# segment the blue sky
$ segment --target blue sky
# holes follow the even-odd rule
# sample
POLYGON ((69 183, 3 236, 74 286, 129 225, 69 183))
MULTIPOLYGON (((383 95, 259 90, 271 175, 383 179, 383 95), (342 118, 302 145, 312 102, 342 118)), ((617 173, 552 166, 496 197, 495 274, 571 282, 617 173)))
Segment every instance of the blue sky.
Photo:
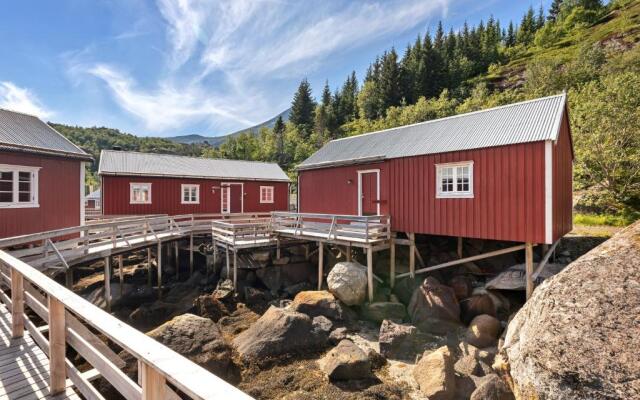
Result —
POLYGON ((32 113, 51 121, 84 126, 108 126, 141 136, 170 136, 195 133, 210 136, 221 135, 262 122, 289 107, 292 95, 301 79, 307 76, 317 97, 326 78, 334 89, 353 69, 361 79, 376 55, 393 46, 401 50, 419 34, 434 28, 439 20, 456 31, 466 20, 473 25, 493 14, 505 25, 512 19, 517 22, 529 5, 547 7, 551 0, 405 0, 333 1, 291 0, 104 0, 4 1, 0 18, 0 107, 32 113))

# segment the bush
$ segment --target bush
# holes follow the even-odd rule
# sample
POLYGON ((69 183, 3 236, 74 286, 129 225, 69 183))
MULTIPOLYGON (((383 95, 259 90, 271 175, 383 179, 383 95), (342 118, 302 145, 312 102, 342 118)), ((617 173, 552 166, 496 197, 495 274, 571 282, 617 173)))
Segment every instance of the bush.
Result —
POLYGON ((635 219, 631 216, 622 216, 602 214, 575 214, 573 220, 574 224, 581 225, 596 226, 603 225, 610 226, 623 227, 631 224, 637 217, 635 219))

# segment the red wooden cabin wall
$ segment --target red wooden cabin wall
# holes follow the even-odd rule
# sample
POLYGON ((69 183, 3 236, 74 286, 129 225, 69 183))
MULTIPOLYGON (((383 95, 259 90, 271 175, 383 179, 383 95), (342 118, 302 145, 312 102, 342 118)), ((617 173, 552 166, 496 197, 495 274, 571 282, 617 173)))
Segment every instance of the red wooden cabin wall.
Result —
POLYGON ((80 169, 82 164, 80 160, 75 159, 16 152, 0 152, 0 164, 41 167, 38 174, 38 190, 39 208, 0 208, 0 238, 34 233, 80 225, 80 169))
POLYGON ((105 175, 102 179, 102 209, 104 215, 168 214, 173 215, 196 213, 221 213, 221 182, 244 182, 244 212, 255 212, 288 211, 288 195, 289 191, 287 182, 241 181, 242 180, 224 181, 207 179, 187 178, 111 176, 105 175), (151 204, 130 204, 130 183, 151 183, 151 204), (181 204, 181 184, 200 184, 200 204, 181 204), (260 186, 274 186, 274 203, 260 204, 260 186))
POLYGON ((572 197, 573 189, 572 183, 573 165, 573 155, 569 123, 565 112, 562 122, 559 137, 552 150, 553 158, 553 225, 552 229, 553 241, 555 241, 573 229, 572 222, 572 217, 573 201, 572 197))

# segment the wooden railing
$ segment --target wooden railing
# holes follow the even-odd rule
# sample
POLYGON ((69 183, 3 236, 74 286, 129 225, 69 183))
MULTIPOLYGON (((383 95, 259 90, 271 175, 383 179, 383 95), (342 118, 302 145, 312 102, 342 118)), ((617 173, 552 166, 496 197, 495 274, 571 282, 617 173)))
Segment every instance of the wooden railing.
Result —
POLYGON ((385 215, 371 216, 361 216, 303 213, 273 212, 271 218, 272 231, 303 237, 309 236, 338 241, 353 241, 367 244, 390 239, 391 235, 390 226, 390 217, 385 215))
POLYGON ((227 220, 223 220, 213 221, 212 226, 212 233, 215 240, 234 246, 250 246, 258 244, 269 244, 274 238, 273 232, 271 228, 271 218, 267 217, 258 218, 227 220))
POLYGON ((68 377, 86 399, 105 399, 91 383, 91 377, 102 376, 127 400, 152 399, 178 399, 177 390, 192 399, 251 399, 247 395, 201 367, 85 300, 22 261, 0 250, 0 280, 12 290, 9 298, 4 290, 0 290, 0 298, 11 311, 12 332, 14 337, 22 337, 26 329, 37 344, 49 357, 50 380, 49 384, 50 394, 63 392, 68 377), (104 343, 96 343, 96 337, 84 324, 97 331, 135 358, 138 364, 138 378, 137 382, 128 377, 112 359, 104 354, 110 351, 104 343), (93 369, 82 373, 65 355, 67 346, 72 347, 93 369), (45 326, 37 326, 24 311, 27 306, 44 321, 45 326), (48 338, 44 336, 43 331, 48 331, 48 338))

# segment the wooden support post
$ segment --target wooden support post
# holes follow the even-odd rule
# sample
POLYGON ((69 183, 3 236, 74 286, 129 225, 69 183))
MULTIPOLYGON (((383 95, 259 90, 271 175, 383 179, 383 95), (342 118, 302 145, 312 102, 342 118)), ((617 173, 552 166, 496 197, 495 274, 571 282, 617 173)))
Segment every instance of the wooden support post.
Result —
POLYGON ((310 257, 310 252, 309 245, 307 244, 304 245, 305 253, 305 259, 308 261, 310 257))
POLYGON ((140 362, 141 370, 140 377, 142 389, 142 400, 163 400, 167 398, 166 383, 166 379, 152 367, 144 362, 140 362))
POLYGON ((73 270, 70 268, 68 268, 65 272, 65 287, 70 290, 73 290, 73 270))
POLYGON ((147 247, 147 273, 148 271, 147 278, 147 283, 150 288, 152 285, 152 276, 151 269, 152 263, 151 265, 152 255, 152 251, 151 247, 147 247))
POLYGON ((533 249, 531 243, 527 242, 525 249, 525 259, 526 281, 526 295, 527 301, 531 296, 534 289, 534 284, 532 274, 533 276, 533 249))
POLYGON ((234 250, 233 255, 233 281, 234 291, 237 291, 237 267, 238 269, 237 260, 237 252, 238 251, 234 250))
POLYGON ((66 327, 65 326, 65 309, 63 304, 53 296, 49 295, 48 300, 49 324, 49 355, 50 381, 49 383, 50 395, 55 395, 64 392, 66 386, 65 345, 66 341, 65 336, 66 327))
POLYGON ((190 236, 189 255, 190 259, 189 263, 190 269, 190 277, 193 273, 194 265, 193 243, 193 233, 191 233, 190 236))
POLYGON ((323 267, 324 256, 323 251, 324 247, 322 242, 318 242, 318 290, 321 290, 324 278, 323 267))
POLYGON ((176 280, 180 279, 179 278, 179 266, 180 268, 179 261, 179 248, 178 241, 175 241, 174 244, 174 252, 175 264, 176 276, 176 280))
POLYGON ((280 241, 279 237, 276 237, 276 259, 280 260, 279 259, 281 258, 281 254, 280 241))
POLYGON ((390 248, 390 284, 391 288, 393 288, 395 284, 395 271, 396 267, 395 262, 396 262, 395 257, 395 243, 394 239, 391 239, 390 248))
POLYGON ((349 262, 353 261, 352 260, 352 256, 351 247, 350 243, 347 247, 346 261, 349 262))
POLYGON ((458 237, 457 240, 457 252, 458 258, 463 258, 463 239, 462 237, 458 237))
POLYGON ((228 247, 225 247, 226 255, 226 272, 227 270, 226 277, 228 279, 230 279, 231 275, 230 264, 230 258, 229 251, 228 247))
POLYGON ((12 305, 11 309, 12 319, 12 338, 18 338, 23 337, 24 333, 24 287, 22 274, 11 268, 11 297, 12 305))
POLYGON ((106 310, 110 312, 111 310, 111 289, 110 285, 111 281, 111 257, 107 255, 104 259, 104 295, 106 306, 106 310))
POLYGON ((158 240, 157 247, 157 254, 156 258, 157 268, 157 279, 158 297, 160 298, 162 294, 162 243, 158 240))
POLYGON ((367 267, 368 289, 368 296, 369 302, 373 302, 373 293, 374 295, 373 286, 373 252, 371 247, 367 247, 366 251, 367 253, 367 267))
POLYGON ((118 264, 119 284, 119 292, 121 298, 123 294, 124 275, 123 266, 123 255, 119 255, 118 258, 118 264))
POLYGON ((415 234, 411 233, 407 233, 410 241, 409 262, 410 278, 415 278, 415 250, 416 252, 415 244, 415 234))

